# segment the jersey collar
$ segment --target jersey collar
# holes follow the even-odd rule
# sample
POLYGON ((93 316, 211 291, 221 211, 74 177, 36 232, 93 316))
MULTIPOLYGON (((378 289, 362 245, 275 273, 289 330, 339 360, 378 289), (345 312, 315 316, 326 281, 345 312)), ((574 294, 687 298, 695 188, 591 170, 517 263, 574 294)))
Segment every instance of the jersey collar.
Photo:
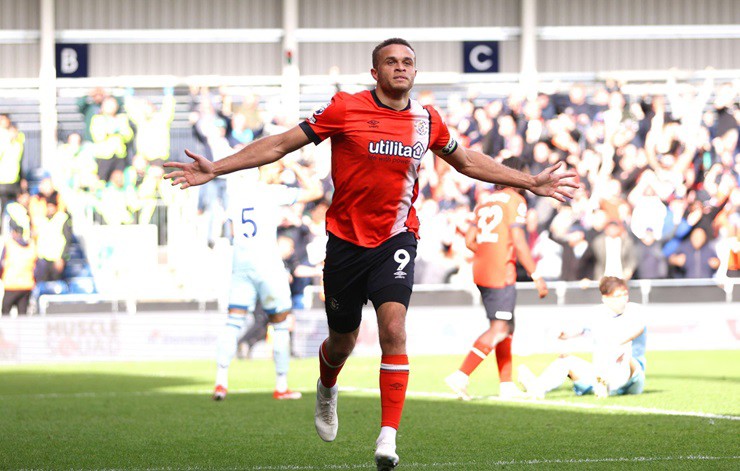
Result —
POLYGON ((398 112, 399 111, 406 111, 410 109, 411 105, 411 101, 410 98, 407 105, 404 109, 400 110, 397 110, 386 105, 381 102, 378 97, 374 88, 371 92, 371 94, 375 102, 378 107, 398 112))

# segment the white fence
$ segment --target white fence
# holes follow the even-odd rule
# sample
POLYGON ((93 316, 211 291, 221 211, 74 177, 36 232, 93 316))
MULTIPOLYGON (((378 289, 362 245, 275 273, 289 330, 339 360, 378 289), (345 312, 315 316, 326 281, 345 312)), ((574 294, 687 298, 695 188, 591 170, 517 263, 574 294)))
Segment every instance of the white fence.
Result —
MULTIPOLYGON (((225 314, 213 312, 174 312, 142 313, 133 315, 124 313, 56 315, 10 318, 0 318, 0 364, 65 362, 203 359, 214 359, 216 339, 225 322, 225 314)), ((677 350, 740 349, 740 310, 737 303, 696 303, 692 304, 649 304, 644 306, 648 319, 648 350, 677 350)), ((463 354, 488 324, 481 306, 411 307, 407 319, 409 355, 446 354, 463 354)), ((517 309, 517 323, 513 346, 515 354, 560 353, 565 345, 556 338, 563 328, 584 325, 596 307, 595 303, 569 306, 537 305, 522 306, 517 309)), ((297 313, 293 339, 294 353, 299 356, 314 356, 327 333, 324 310, 312 309, 297 313)), ((369 308, 365 310, 355 355, 379 355, 377 324, 373 311, 369 308)), ((589 351, 586 339, 567 344, 572 351, 589 351)), ((269 356, 270 346, 264 343, 255 348, 254 357, 269 356)))

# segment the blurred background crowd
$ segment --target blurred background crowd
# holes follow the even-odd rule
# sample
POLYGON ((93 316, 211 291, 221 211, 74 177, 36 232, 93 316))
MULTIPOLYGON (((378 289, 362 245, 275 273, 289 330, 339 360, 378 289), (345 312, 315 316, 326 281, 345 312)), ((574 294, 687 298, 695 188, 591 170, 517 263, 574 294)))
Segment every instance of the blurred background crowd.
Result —
MULTIPOLYGON (((526 233, 540 272, 546 280, 597 280, 606 274, 630 279, 715 278, 740 275, 740 167, 738 82, 679 83, 671 79, 662 88, 666 93, 637 96, 623 93, 621 83, 573 84, 565 92, 539 93, 535 98, 514 94, 497 99, 451 93, 438 100, 434 91, 419 89, 414 98, 437 107, 460 142, 499 160, 513 156, 524 160, 533 174, 559 161, 577 172, 581 187, 568 204, 527 194, 526 233)), ((175 111, 175 89, 165 88, 155 100, 137 96, 133 89, 109 91, 96 88, 76 102, 85 128, 68 134, 58 149, 53 166, 23 172, 24 136, 14 125, 12 115, 0 115, 0 196, 5 243, 1 264, 5 292, 39 293, 38 284, 79 276, 82 268, 70 262, 84 258, 74 235, 87 225, 166 224, 167 214, 174 210, 195 222, 204 244, 212 247, 231 236, 225 214, 229 203, 228 177, 187 192, 179 192, 163 179, 165 161, 186 159, 171 152, 171 126, 175 111), (185 196, 197 191, 197 198, 185 196)), ((471 284, 470 254, 463 241, 479 191, 489 186, 460 175, 431 153, 421 161, 417 207, 422 222, 415 282, 471 284)), ((263 180, 295 187, 299 181, 293 169, 296 162, 323 185, 324 198, 312 203, 285 207, 279 238, 287 268, 293 275, 293 292, 299 294, 307 284, 318 284, 325 242, 324 216, 332 197, 328 142, 308 147, 261 172, 263 180)), ((253 94, 195 87, 178 91, 189 101, 189 121, 196 144, 193 150, 215 161, 256 139, 285 130, 290 125, 271 102, 253 94)))

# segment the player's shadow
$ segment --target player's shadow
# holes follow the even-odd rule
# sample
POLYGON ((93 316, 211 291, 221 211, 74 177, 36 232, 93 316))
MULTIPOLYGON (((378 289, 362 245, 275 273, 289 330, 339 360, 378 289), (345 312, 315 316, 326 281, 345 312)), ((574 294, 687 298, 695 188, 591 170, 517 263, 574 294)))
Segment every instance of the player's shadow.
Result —
POLYGON ((0 398, 5 398, 16 395, 44 397, 49 396, 87 395, 92 396, 99 395, 138 394, 143 395, 156 390, 170 387, 191 386, 199 383, 192 378, 173 376, 160 376, 97 372, 78 372, 51 371, 42 373, 35 371, 4 371, 0 383, 0 398))
POLYGON ((740 376, 733 377, 727 376, 707 376, 699 374, 688 375, 673 374, 657 373, 649 372, 649 378, 656 378, 676 380, 686 380, 695 381, 698 379, 705 381, 715 381, 720 383, 724 382, 731 383, 740 383, 740 376))

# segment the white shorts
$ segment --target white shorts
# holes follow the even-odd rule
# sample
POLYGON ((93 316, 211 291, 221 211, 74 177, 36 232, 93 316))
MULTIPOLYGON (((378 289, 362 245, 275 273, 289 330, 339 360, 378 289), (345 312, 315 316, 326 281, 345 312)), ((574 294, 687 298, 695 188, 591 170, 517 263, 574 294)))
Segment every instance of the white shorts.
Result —
POLYGON ((259 299, 264 311, 269 315, 289 311, 292 306, 289 278, 281 263, 274 268, 262 268, 258 270, 252 267, 232 270, 228 309, 238 309, 253 312, 259 299))
MULTIPOLYGON (((633 373, 631 373, 629 362, 623 362, 613 366, 609 369, 605 378, 611 395, 641 394, 644 389, 645 379, 644 370, 640 367, 633 373)), ((593 394, 593 383, 592 378, 585 378, 574 382, 574 390, 577 395, 593 394)))

